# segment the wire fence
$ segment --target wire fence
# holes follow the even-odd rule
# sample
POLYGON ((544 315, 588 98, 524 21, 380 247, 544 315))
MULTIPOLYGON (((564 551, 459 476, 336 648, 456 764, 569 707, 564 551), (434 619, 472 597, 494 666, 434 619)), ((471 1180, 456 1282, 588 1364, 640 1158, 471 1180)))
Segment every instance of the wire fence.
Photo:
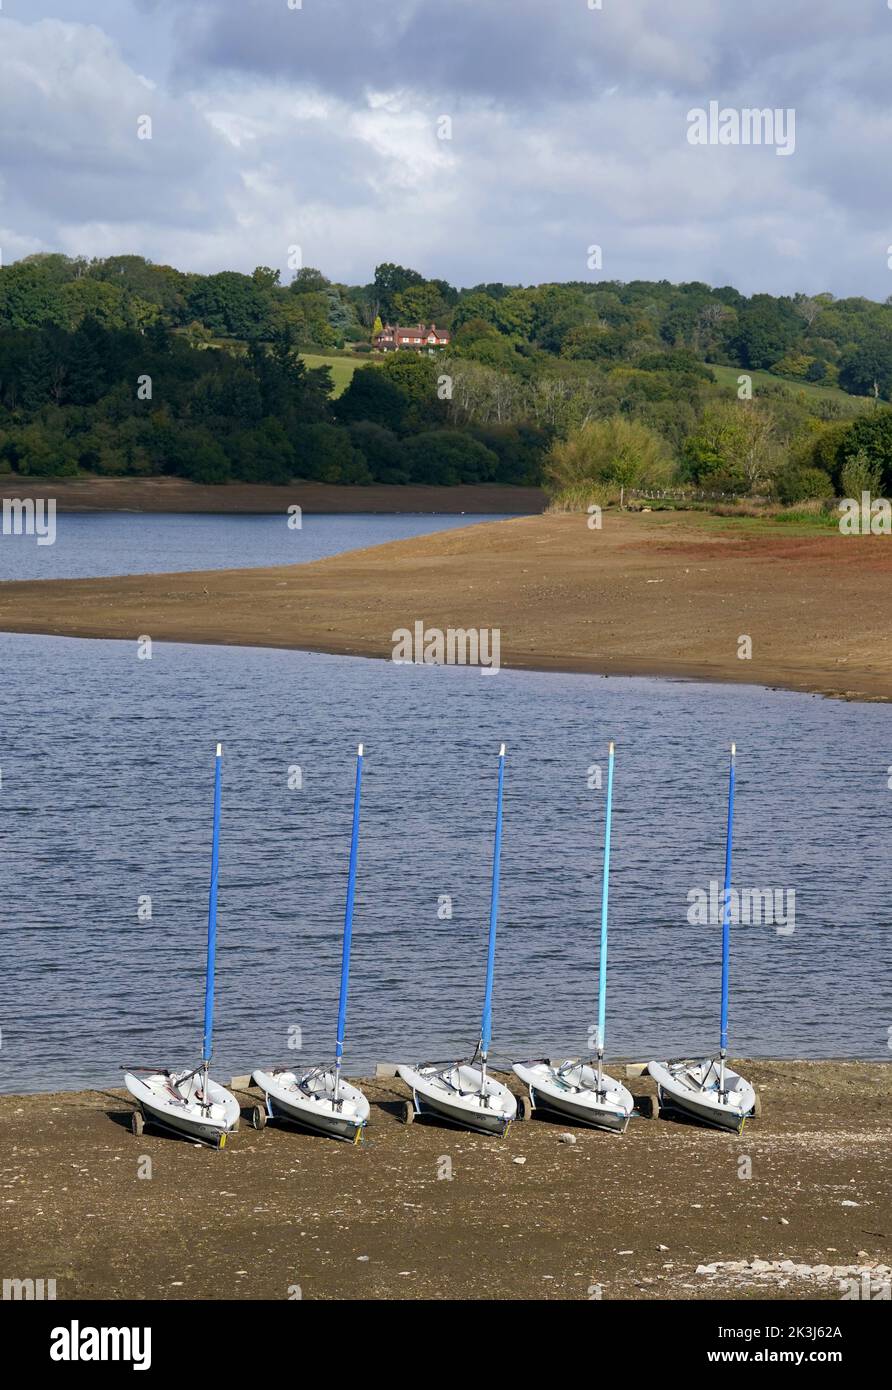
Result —
POLYGON ((625 496, 638 500, 707 501, 721 501, 734 502, 745 501, 753 503, 767 502, 769 498, 758 495, 690 488, 628 489, 625 496))

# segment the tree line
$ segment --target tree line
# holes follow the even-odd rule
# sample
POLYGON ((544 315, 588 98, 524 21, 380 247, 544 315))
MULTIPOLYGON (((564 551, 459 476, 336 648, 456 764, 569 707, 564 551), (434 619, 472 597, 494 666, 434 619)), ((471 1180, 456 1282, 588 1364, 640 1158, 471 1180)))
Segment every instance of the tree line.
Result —
POLYGON ((844 471, 891 488, 892 304, 831 296, 749 296, 699 283, 585 281, 524 287, 493 283, 461 289, 390 262, 378 266, 367 286, 338 285, 313 268, 298 269, 286 286, 273 268, 200 276, 129 255, 94 260, 39 254, 0 269, 0 470, 34 474, 176 474, 203 482, 321 480, 348 484, 426 482, 548 483, 554 491, 676 482, 793 502, 839 491, 844 471), (377 321, 435 322, 453 334, 445 354, 368 357, 377 321), (358 366, 344 394, 335 397, 327 368, 306 366, 301 353, 350 354, 358 366))
POLYGON ((634 281, 626 283, 596 280, 529 286, 489 283, 461 289, 392 262, 378 265, 370 284, 353 286, 333 282, 315 268, 301 267, 284 286, 279 270, 259 265, 250 275, 232 271, 200 276, 129 254, 96 259, 37 253, 0 269, 0 329, 41 328, 48 324, 73 332, 87 317, 108 328, 143 330, 156 323, 187 333, 199 344, 218 338, 271 342, 286 329, 303 349, 339 349, 350 344, 368 347, 375 321, 434 322, 452 331, 457 351, 489 365, 509 368, 554 357, 611 366, 653 355, 682 351, 701 361, 775 373, 790 380, 837 385, 851 394, 892 398, 892 297, 882 304, 860 297, 836 300, 832 294, 746 297, 731 286, 711 287, 702 282, 634 281))
POLYGON ((346 392, 334 399, 329 367, 307 367, 286 329, 271 343, 251 343, 243 353, 202 350, 158 323, 145 330, 107 328, 88 317, 72 331, 52 326, 0 332, 0 472, 41 476, 170 474, 203 483, 246 482, 287 483, 296 478, 343 484, 538 483, 549 433, 530 424, 457 422, 438 385, 439 365, 429 357, 402 355, 357 371, 346 392))

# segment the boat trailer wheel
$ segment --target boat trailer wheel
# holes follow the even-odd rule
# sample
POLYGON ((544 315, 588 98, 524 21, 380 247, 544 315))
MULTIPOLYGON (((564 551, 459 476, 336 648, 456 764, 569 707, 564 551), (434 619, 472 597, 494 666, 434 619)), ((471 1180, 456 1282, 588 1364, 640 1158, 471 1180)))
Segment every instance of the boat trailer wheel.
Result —
POLYGON ((402 1122, 407 1125, 411 1125, 415 1119, 415 1111, 414 1102, 410 1100, 402 1102, 401 1108, 399 1112, 399 1117, 402 1122))
POLYGON ((134 1136, 139 1137, 143 1134, 145 1126, 145 1122, 143 1114, 140 1110, 134 1110, 131 1115, 130 1124, 131 1130, 134 1136))
POLYGON ((249 1117, 249 1124, 256 1130, 261 1130, 266 1127, 267 1119, 267 1114, 264 1106, 258 1104, 252 1107, 249 1117))

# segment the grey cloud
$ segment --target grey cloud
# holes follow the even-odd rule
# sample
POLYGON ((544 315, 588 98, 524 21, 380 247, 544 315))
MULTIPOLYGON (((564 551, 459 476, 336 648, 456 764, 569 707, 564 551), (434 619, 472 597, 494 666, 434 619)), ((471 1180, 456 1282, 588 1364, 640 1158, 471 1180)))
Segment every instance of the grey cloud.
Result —
MULTIPOLYGON (((283 0, 249 0, 237 9, 225 0, 206 0, 201 6, 179 14, 176 30, 182 68, 200 64, 268 74, 313 84, 355 100, 370 90, 406 89, 436 97, 483 97, 535 109, 545 100, 584 94, 640 72, 657 81, 677 83, 690 68, 699 66, 697 25, 672 28, 661 15, 659 4, 604 0, 605 11, 588 11, 583 0, 570 4, 539 0, 392 0, 384 6, 357 0, 306 0, 301 10, 289 10, 283 0)), ((692 0, 695 16, 705 10, 703 0, 692 0)))
POLYGON ((163 91, 152 90, 122 60, 115 47, 99 29, 49 20, 26 26, 8 20, 3 23, 0 53, 0 128, 3 132, 4 206, 20 202, 42 218, 63 220, 118 219, 155 221, 160 215, 197 223, 207 212, 197 195, 220 161, 223 142, 187 104, 174 105, 163 91), (151 141, 138 139, 138 119, 150 115, 153 125, 151 141))
POLYGON ((771 100, 770 86, 790 89, 801 99, 829 77, 827 58, 848 67, 852 83, 885 77, 879 55, 892 43, 892 15, 872 0, 851 0, 844 8, 818 5, 814 0, 751 0, 745 8, 709 0, 603 0, 602 10, 588 10, 584 0, 389 0, 382 5, 363 0, 304 0, 301 10, 288 10, 284 0, 206 0, 185 9, 178 0, 146 0, 157 11, 175 14, 180 67, 192 71, 198 65, 267 74, 315 85, 354 100, 369 90, 405 89, 439 98, 443 96, 489 98, 533 111, 552 101, 585 97, 607 86, 631 84, 642 98, 660 91, 691 95, 706 86, 718 89, 753 88, 755 100, 771 100))
POLYGON ((199 269, 282 264, 290 242, 335 278, 366 279, 378 259, 396 259, 462 284, 488 279, 535 281, 583 277, 586 246, 603 244, 606 277, 696 279, 776 291, 890 292, 884 251, 892 236, 882 173, 892 133, 885 90, 892 36, 892 12, 874 0, 851 0, 844 9, 803 0, 753 0, 745 9, 711 0, 607 0, 597 12, 574 0, 305 0, 299 12, 273 0, 30 0, 31 12, 99 19, 100 28, 24 25, 0 16, 0 109, 5 155, 0 174, 0 224, 8 244, 132 250, 199 269), (730 106, 796 106, 796 155, 780 160, 771 149, 693 148, 686 141, 686 111, 715 98, 730 106), (148 147, 130 137, 139 110, 154 114, 157 138, 148 147), (442 112, 454 118, 453 141, 436 140, 435 121, 442 112), (139 73, 158 81, 149 96, 139 73))

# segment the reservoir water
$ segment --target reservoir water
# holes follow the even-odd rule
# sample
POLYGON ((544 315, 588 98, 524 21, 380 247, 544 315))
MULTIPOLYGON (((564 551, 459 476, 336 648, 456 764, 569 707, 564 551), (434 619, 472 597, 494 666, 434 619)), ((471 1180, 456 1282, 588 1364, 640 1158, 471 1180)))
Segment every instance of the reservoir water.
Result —
MULTIPOLYGON (((690 891, 722 879, 727 745, 739 744, 734 885, 795 893, 794 923, 741 924, 732 931, 731 1052, 762 1056, 888 1058, 892 1015, 889 856, 892 828, 890 709, 746 687, 431 667, 272 650, 156 644, 152 660, 138 660, 136 643, 0 635, 5 708, 0 735, 0 1090, 11 1092, 119 1083, 121 1065, 188 1065, 199 1060, 215 741, 224 742, 215 1070, 223 1078, 265 1062, 327 1060, 333 1052, 356 742, 366 751, 347 1053, 347 1071, 362 1075, 378 1060, 423 1060, 469 1054, 476 1043, 483 989, 498 745, 508 742, 501 907, 494 1008, 494 1060, 587 1052, 594 1021, 604 792, 596 786, 610 737, 617 739, 607 1031, 607 1056, 685 1055, 717 1047, 721 927, 690 921, 690 891)), ((146 569, 147 546, 165 570, 227 549, 226 563, 269 563, 266 538, 237 549, 243 519, 213 518, 202 542, 182 547, 181 517, 114 518, 141 535, 137 560, 114 568, 146 569)), ((304 535, 339 550, 434 528, 447 518, 306 518, 304 535)), ((108 518, 85 518, 68 572, 109 573, 108 518)))
POLYGON ((280 515, 242 516, 204 514, 170 515, 101 513, 89 514, 60 513, 56 518, 56 534, 53 544, 39 544, 33 535, 0 535, 0 580, 95 577, 119 574, 154 573, 217 568, 237 568, 308 562, 348 550, 500 518, 493 516, 439 515, 313 515, 302 517, 300 528, 292 529, 284 512, 280 515))

